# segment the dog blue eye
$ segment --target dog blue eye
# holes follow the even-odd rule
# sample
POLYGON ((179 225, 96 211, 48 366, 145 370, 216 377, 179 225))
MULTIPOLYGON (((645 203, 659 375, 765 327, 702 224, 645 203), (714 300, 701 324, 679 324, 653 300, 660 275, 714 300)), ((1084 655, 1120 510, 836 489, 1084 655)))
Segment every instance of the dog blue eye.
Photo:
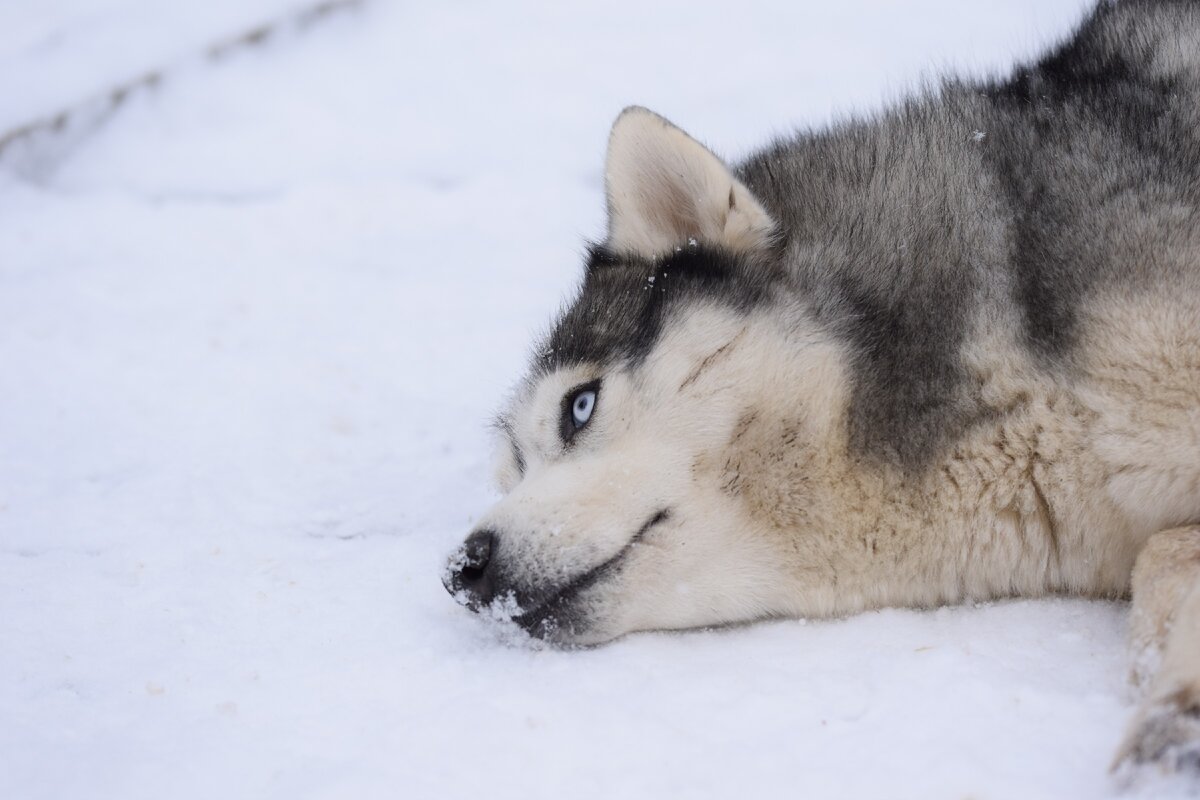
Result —
POLYGON ((600 390, 600 379, 577 386, 564 394, 562 400, 559 433, 564 447, 569 448, 576 433, 586 426, 594 413, 600 390))
POLYGON ((571 404, 573 422, 576 429, 580 428, 588 422, 593 412, 596 400, 596 391, 589 389, 578 393, 574 397, 571 404))

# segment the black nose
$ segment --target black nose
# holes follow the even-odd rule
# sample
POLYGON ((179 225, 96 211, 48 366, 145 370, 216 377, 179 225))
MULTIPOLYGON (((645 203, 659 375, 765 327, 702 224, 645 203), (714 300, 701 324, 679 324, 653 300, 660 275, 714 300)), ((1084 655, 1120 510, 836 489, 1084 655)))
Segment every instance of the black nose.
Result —
POLYGON ((497 549, 497 538, 494 531, 487 528, 471 534, 451 560, 443 582, 449 592, 464 601, 471 609, 477 609, 488 604, 494 599, 495 591, 492 572, 488 570, 497 549))

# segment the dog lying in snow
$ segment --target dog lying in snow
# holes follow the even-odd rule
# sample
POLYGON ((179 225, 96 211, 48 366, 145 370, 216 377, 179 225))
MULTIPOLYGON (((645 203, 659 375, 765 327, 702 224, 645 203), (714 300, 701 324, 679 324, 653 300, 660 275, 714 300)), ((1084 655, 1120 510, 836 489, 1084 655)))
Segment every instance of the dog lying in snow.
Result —
POLYGON ((499 483, 506 494, 453 556, 446 587, 473 609, 500 609, 533 634, 561 644, 593 644, 636 630, 689 628, 769 617, 841 615, 883 606, 920 606, 1052 593, 1131 598, 1135 677, 1146 697, 1117 756, 1119 763, 1200 764, 1200 2, 1127 0, 1099 5, 1070 40, 1003 81, 946 83, 875 117, 776 142, 732 167, 672 124, 643 108, 627 108, 612 127, 606 163, 608 238, 591 249, 579 294, 556 322, 499 423, 504 439, 499 483))

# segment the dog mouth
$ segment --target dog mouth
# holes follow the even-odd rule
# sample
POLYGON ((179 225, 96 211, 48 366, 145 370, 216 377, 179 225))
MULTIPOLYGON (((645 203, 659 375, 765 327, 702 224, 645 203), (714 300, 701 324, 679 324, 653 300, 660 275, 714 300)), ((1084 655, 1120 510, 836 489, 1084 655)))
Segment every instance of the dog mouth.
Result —
POLYGON ((641 543, 650 530, 670 519, 671 513, 669 509, 660 509, 651 515, 624 546, 613 556, 550 592, 531 609, 522 609, 521 613, 512 616, 511 620, 531 634, 543 638, 550 638, 564 626, 572 626, 570 606, 580 594, 620 568, 623 562, 636 546, 641 543))

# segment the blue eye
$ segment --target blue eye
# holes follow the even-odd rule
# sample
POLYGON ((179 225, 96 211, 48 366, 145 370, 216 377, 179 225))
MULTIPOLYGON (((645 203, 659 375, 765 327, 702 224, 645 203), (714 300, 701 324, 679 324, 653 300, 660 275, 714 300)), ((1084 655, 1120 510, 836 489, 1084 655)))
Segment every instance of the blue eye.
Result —
POLYGON ((575 395, 571 404, 573 422, 576 429, 580 428, 589 421, 594 409, 597 395, 596 391, 588 389, 580 392, 575 395))
POLYGON ((573 438, 577 432, 587 425, 595 412, 600 388, 600 380, 596 380, 577 386, 565 394, 562 400, 562 413, 560 419, 560 435, 564 446, 570 446, 573 438))

